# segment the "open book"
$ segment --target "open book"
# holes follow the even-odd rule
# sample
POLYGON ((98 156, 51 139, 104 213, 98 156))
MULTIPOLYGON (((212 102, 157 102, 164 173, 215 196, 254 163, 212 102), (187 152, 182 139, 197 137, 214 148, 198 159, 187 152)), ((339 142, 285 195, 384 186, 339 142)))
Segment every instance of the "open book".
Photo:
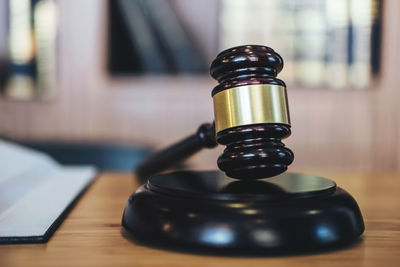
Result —
POLYGON ((47 155, 0 139, 0 243, 27 243, 46 242, 62 221, 69 209, 79 196, 95 177, 96 173, 95 168, 90 166, 68 167, 60 165, 47 155))

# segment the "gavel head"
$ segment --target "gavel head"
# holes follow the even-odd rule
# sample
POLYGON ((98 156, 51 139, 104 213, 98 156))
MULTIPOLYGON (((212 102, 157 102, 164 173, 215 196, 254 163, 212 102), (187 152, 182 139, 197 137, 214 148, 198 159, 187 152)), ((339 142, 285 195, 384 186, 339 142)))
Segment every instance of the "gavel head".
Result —
POLYGON ((286 171, 288 166, 293 162, 294 156, 293 152, 280 141, 291 134, 290 122, 285 83, 276 77, 283 67, 283 58, 272 49, 266 46, 246 45, 228 49, 218 54, 211 65, 210 72, 212 77, 217 80, 219 84, 212 91, 214 106, 216 137, 217 142, 226 146, 224 152, 218 159, 218 167, 232 178, 245 179, 257 179, 271 177, 286 171))

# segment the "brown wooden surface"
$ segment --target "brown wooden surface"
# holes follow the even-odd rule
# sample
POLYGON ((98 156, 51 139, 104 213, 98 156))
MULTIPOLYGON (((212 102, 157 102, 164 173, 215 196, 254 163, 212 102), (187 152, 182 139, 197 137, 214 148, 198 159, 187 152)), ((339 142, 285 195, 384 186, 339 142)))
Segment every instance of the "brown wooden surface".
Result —
POLYGON ((329 175, 325 173, 325 177, 330 177, 354 196, 358 202, 363 213, 366 225, 366 231, 363 236, 363 241, 349 248, 316 254, 288 256, 282 257, 224 257, 212 255, 197 255, 174 251, 167 251, 138 245, 122 236, 120 223, 122 212, 128 197, 138 185, 129 174, 105 174, 100 176, 88 190, 47 244, 13 245, 0 245, 0 266, 112 266, 140 266, 147 265, 170 266, 317 266, 399 266, 400 259, 400 190, 399 175, 392 174, 360 175, 329 175))

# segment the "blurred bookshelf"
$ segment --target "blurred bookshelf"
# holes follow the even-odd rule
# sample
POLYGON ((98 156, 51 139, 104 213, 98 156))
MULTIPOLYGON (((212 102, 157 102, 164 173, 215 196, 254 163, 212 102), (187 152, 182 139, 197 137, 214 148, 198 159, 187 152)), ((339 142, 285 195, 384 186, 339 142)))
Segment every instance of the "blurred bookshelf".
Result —
MULTIPOLYGON (((181 17, 185 13, 176 9, 182 1, 136 0, 109 1, 109 30, 108 69, 114 75, 139 75, 154 74, 168 75, 173 74, 190 75, 195 74, 206 75, 210 60, 217 52, 230 47, 245 44, 264 44, 277 50, 285 60, 285 67, 280 77, 293 87, 300 88, 363 89, 371 88, 379 76, 380 68, 382 13, 382 0, 252 0, 220 0, 213 8, 218 9, 213 20, 218 30, 208 37, 208 42, 217 43, 216 49, 206 54, 196 41, 202 38, 193 34, 190 27, 181 17)), ((205 2, 201 11, 205 12, 209 3, 205 2)), ((202 20, 196 20, 197 26, 201 27, 202 20)))
POLYGON ((10 0, 6 1, 2 1, 0 8, 2 13, 0 24, 0 38, 4 41, 0 45, 0 80, 1 90, 6 97, 10 99, 22 100, 51 98, 54 94, 56 85, 57 71, 57 63, 56 56, 57 52, 58 8, 56 0, 10 0))
MULTIPOLYGON (((187 81, 187 77, 193 77, 193 82, 200 80, 209 81, 210 87, 214 84, 208 73, 208 68, 212 60, 219 51, 233 46, 245 44, 264 44, 277 50, 285 60, 285 66, 280 76, 291 88, 342 89, 366 89, 375 87, 381 71, 382 18, 383 0, 203 0, 106 0, 105 27, 107 31, 105 42, 106 72, 110 77, 113 85, 118 83, 122 76, 128 77, 134 88, 148 82, 158 84, 156 80, 187 81)), ((0 35, 0 92, 8 99, 36 99, 51 98, 56 93, 59 65, 58 58, 59 50, 58 35, 63 33, 59 31, 59 14, 65 12, 58 6, 63 0, 8 0, 1 2, 0 35)))
POLYGON ((190 32, 189 28, 182 20, 179 13, 174 5, 172 1, 146 0, 109 0, 109 30, 108 69, 113 75, 168 74, 186 74, 190 75, 203 74, 207 73, 208 68, 202 53, 190 32))
POLYGON ((369 88, 378 75, 380 67, 380 56, 382 5, 382 1, 378 0, 271 0, 267 1, 257 0, 242 1, 238 0, 222 0, 222 5, 220 27, 221 37, 220 41, 221 47, 229 47, 241 44, 245 39, 247 43, 267 44, 278 50, 285 60, 285 66, 281 76, 283 80, 287 81, 301 87, 342 89, 349 88, 362 89, 369 88))
MULTIPOLYGON (((109 0, 93 0, 83 1, 53 0, 57 3, 58 21, 56 59, 57 78, 55 96, 51 101, 12 101, 4 93, 0 98, 0 135, 21 140, 56 141, 138 143, 160 148, 192 133, 200 123, 211 121, 213 117, 212 100, 209 92, 217 84, 207 73, 195 74, 177 72, 157 73, 133 72, 111 73, 109 67, 110 35, 109 0)), ((289 81, 286 77, 291 71, 289 56, 279 44, 279 38, 265 39, 270 25, 256 21, 253 26, 263 31, 252 35, 232 36, 231 44, 224 41, 222 29, 224 25, 224 14, 229 11, 222 0, 164 0, 170 3, 205 62, 207 67, 219 51, 237 43, 261 42, 271 46, 284 56, 286 64, 281 77, 287 83, 293 131, 293 136, 286 141, 297 155, 292 170, 303 171, 317 168, 335 170, 363 171, 376 170, 399 171, 400 126, 398 98, 400 97, 398 68, 400 40, 398 15, 400 11, 400 0, 384 0, 379 23, 374 24, 376 28, 382 27, 380 38, 372 40, 376 48, 383 46, 371 55, 378 61, 376 74, 369 76, 369 87, 377 90, 352 90, 353 86, 347 82, 345 86, 333 91, 327 82, 320 84, 305 84, 295 79, 289 81), (261 38, 250 40, 251 36, 261 38)), ((0 1, 0 61, 9 63, 8 30, 8 1, 0 1)), ((193 159, 194 166, 213 168, 220 151, 208 150, 193 159)), ((251 14, 244 18, 238 9, 231 23, 243 22, 250 23, 260 7, 255 5, 251 14)), ((129 48, 119 48, 122 55, 132 52, 129 48)), ((261 12, 263 17, 273 16, 270 11, 261 12)), ((265 5, 275 0, 259 1, 265 5)), ((244 4, 253 0, 242 0, 244 4)), ((4 72, 0 69, 0 78, 4 72)), ((348 66, 344 70, 349 73, 348 66)), ((1 63, 0 68, 6 65, 1 63)))

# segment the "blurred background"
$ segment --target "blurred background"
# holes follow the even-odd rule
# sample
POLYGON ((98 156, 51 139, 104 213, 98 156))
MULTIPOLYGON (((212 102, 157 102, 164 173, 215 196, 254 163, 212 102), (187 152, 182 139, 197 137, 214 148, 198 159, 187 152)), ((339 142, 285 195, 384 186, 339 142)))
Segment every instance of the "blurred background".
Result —
MULTIPOLYGON (((327 171, 348 172, 400 172, 400 106, 397 102, 400 98, 398 65, 400 61, 400 27, 399 23, 400 1, 393 0, 191 0, 5 0, 0 3, 0 137, 57 153, 64 163, 90 162, 95 161, 105 170, 128 170, 147 153, 147 148, 159 149, 194 132, 201 123, 213 121, 211 90, 217 83, 208 74, 209 65, 218 52, 233 46, 245 44, 258 44, 270 46, 284 57, 285 67, 279 77, 287 83, 293 135, 284 142, 295 152, 295 160, 290 171, 311 171, 322 174, 327 171)), ((216 159, 223 147, 212 150, 204 151, 187 161, 193 169, 216 169, 216 159)))

